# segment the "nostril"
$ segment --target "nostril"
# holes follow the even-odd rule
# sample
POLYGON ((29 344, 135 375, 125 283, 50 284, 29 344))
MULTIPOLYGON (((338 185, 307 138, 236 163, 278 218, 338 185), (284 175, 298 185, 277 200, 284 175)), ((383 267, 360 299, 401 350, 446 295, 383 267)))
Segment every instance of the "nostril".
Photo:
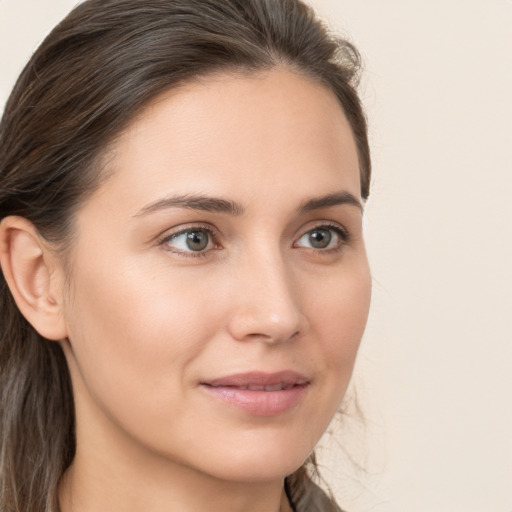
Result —
MULTIPOLYGON (((263 341, 271 341, 269 342, 277 341, 274 336, 270 334, 258 333, 251 333, 246 336, 246 337, 252 339, 260 339, 263 341)), ((293 333, 285 339, 281 340, 282 341, 286 341, 293 338, 298 336, 300 331, 296 331, 293 333)))
POLYGON ((232 336, 239 341, 258 341, 270 344, 276 344, 290 341, 299 337, 301 333, 306 330, 307 322, 300 314, 291 321, 274 322, 253 316, 244 316, 238 315, 231 319, 229 330, 232 336))

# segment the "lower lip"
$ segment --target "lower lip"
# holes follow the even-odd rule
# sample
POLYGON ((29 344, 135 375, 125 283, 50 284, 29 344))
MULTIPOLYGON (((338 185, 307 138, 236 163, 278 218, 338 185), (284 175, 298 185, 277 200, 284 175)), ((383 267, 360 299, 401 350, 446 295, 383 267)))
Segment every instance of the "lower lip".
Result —
POLYGON ((286 412, 292 409, 298 405, 306 392, 308 384, 297 385, 287 389, 273 391, 240 389, 235 387, 215 387, 202 384, 202 388, 208 393, 221 401, 238 408, 251 415, 258 416, 275 416, 286 412))

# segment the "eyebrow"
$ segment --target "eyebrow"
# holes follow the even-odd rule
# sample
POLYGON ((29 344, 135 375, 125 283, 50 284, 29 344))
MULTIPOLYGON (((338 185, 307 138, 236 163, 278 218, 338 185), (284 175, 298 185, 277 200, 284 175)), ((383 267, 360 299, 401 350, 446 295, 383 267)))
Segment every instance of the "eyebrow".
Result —
MULTIPOLYGON (((236 216, 242 215, 246 209, 242 205, 230 200, 208 196, 192 194, 186 194, 167 197, 156 201, 142 208, 134 217, 144 216, 154 212, 171 208, 182 208, 201 211, 220 213, 225 213, 236 216)), ((342 191, 310 199, 299 206, 298 212, 303 213, 344 204, 354 206, 363 211, 363 206, 359 200, 352 194, 346 191, 342 191)))
POLYGON ((299 208, 299 212, 302 213, 313 211, 319 209, 340 205, 349 205, 357 207, 362 211, 364 210, 362 203, 351 193, 345 191, 342 191, 311 199, 302 204, 299 208))
POLYGON ((141 209, 134 217, 143 216, 161 210, 172 208, 182 208, 209 212, 226 213, 237 216, 244 212, 244 208, 239 204, 229 200, 207 196, 191 194, 180 195, 168 197, 158 200, 141 209))

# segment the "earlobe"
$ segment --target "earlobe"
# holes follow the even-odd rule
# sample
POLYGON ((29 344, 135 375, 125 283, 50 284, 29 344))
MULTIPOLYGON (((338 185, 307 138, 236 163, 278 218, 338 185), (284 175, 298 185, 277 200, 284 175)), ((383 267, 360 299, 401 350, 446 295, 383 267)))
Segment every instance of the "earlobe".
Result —
POLYGON ((33 225, 27 220, 20 217, 11 216, 2 220, 0 224, 0 263, 4 276, 16 303, 22 314, 40 335, 51 340, 60 340, 66 338, 67 334, 62 312, 62 296, 61 287, 57 281, 59 277, 48 264, 51 256, 41 237, 33 225))

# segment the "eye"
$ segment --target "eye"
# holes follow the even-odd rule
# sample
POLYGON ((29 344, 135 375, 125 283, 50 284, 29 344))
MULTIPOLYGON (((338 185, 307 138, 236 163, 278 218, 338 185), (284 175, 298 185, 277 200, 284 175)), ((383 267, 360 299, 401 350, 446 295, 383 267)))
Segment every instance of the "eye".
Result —
POLYGON ((342 228, 335 226, 319 226, 310 230, 300 237, 295 246, 320 250, 338 249, 344 242, 348 241, 348 234, 342 228))
POLYGON ((213 233, 208 229, 204 228, 194 227, 172 234, 161 241, 161 244, 165 246, 167 250, 176 253, 187 253, 187 255, 196 256, 201 255, 214 248, 213 233))

